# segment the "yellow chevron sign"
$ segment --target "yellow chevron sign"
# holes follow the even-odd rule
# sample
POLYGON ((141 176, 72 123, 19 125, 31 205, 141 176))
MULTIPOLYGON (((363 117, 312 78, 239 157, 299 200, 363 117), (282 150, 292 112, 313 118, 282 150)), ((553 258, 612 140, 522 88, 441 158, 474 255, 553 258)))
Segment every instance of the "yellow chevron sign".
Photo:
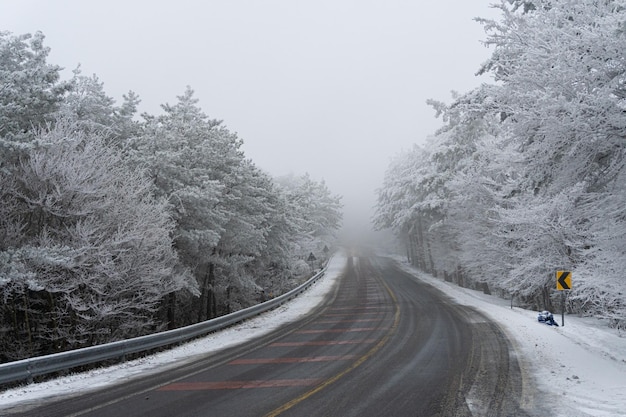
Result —
POLYGON ((556 289, 559 290, 570 290, 572 286, 571 279, 572 279, 572 275, 571 271, 556 271, 556 289))

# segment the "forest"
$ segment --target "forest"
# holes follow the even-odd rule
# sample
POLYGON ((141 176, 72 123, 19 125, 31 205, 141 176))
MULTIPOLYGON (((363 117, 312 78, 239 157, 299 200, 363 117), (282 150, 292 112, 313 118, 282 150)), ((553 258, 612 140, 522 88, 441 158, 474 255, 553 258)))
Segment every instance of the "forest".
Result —
POLYGON ((572 287, 565 295, 565 309, 570 313, 601 318, 617 329, 626 329, 626 168, 626 2, 608 0, 538 1, 502 1, 496 6, 501 13, 500 20, 476 19, 484 26, 492 56, 478 70, 493 80, 465 93, 454 93, 451 105, 433 100, 429 101, 444 125, 422 145, 413 148, 390 162, 379 192, 375 222, 378 229, 390 229, 403 242, 409 262, 444 279, 504 297, 529 308, 561 311, 562 292, 556 289, 555 270, 572 270, 572 287))
POLYGON ((62 80, 60 67, 48 62, 49 49, 42 33, 16 35, 0 31, 0 363, 119 340, 183 326, 232 312, 281 294, 299 284, 320 268, 333 249, 342 218, 342 198, 331 193, 323 181, 316 181, 306 174, 272 178, 244 155, 241 139, 221 122, 204 114, 190 86, 171 104, 163 104, 161 115, 138 114, 139 96, 130 90, 119 106, 107 93, 97 75, 85 76, 77 66, 69 80, 62 80), (318 261, 307 262, 311 253, 318 261))

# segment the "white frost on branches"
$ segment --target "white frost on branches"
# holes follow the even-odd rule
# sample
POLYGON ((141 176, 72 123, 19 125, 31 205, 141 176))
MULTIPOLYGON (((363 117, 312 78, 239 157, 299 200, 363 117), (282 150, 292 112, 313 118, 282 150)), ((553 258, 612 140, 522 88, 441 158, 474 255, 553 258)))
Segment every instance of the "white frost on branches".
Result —
POLYGON ((550 308, 551 298, 556 296, 554 270, 572 269, 575 279, 568 301, 570 311, 609 318, 615 326, 626 327, 626 286, 623 274, 626 256, 626 115, 624 111, 626 76, 626 1, 603 2, 534 0, 509 6, 507 1, 501 1, 502 21, 481 20, 489 36, 486 43, 495 48, 491 58, 480 70, 493 75, 496 82, 459 96, 448 106, 435 101, 430 102, 447 125, 425 146, 392 163, 379 194, 377 226, 393 228, 406 243, 408 256, 415 264, 464 285, 487 285, 505 295, 514 295, 539 308, 550 308))

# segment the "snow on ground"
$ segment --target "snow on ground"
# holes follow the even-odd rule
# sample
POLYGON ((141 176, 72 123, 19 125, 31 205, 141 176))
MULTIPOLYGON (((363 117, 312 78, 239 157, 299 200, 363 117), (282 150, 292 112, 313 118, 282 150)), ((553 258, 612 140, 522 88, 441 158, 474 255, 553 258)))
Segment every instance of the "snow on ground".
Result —
MULTIPOLYGON (((475 307, 498 322, 513 342, 523 368, 534 378, 538 388, 552 394, 547 397, 551 402, 541 408, 550 410, 550 416, 565 417, 602 417, 626 415, 626 335, 621 335, 597 320, 565 316, 565 327, 551 327, 537 321, 537 312, 510 307, 510 302, 472 290, 459 287, 424 274, 401 262, 406 271, 440 289, 461 304, 475 307)), ((345 256, 337 255, 331 260, 326 273, 311 289, 288 303, 268 313, 240 324, 165 352, 113 366, 72 375, 45 382, 28 385, 0 392, 0 412, 21 405, 34 404, 44 398, 75 394, 114 384, 119 380, 161 371, 198 356, 228 348, 264 334, 306 314, 323 300, 347 264, 345 256)), ((555 314, 558 323, 562 318, 555 314)))
POLYGON ((545 397, 550 404, 542 404, 542 408, 550 411, 550 416, 561 417, 595 417, 626 416, 626 334, 610 329, 600 320, 567 315, 561 328, 561 314, 554 314, 559 328, 537 322, 537 312, 516 307, 511 309, 510 301, 484 294, 482 292, 459 287, 421 272, 403 262, 403 269, 444 292, 460 304, 474 307, 498 322, 514 344, 522 368, 535 378, 536 388, 550 395, 545 397))

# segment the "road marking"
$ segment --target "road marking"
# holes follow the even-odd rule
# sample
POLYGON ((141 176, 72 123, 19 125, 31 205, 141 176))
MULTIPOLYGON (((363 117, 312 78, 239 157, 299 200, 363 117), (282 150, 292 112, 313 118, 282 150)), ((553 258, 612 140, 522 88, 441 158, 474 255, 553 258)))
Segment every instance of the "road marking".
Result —
POLYGON ((310 334, 331 333, 339 333, 358 332, 371 331, 380 330, 384 330, 384 328, 374 327, 364 327, 362 328, 356 328, 334 329, 322 329, 302 330, 294 332, 300 334, 310 334))
POLYGON ((234 381, 211 381, 185 382, 173 383, 159 388, 158 391, 190 391, 213 390, 224 390, 247 389, 264 388, 287 387, 314 386, 322 380, 314 377, 310 379, 291 379, 269 380, 234 381))
POLYGON ((360 344, 370 344, 376 342, 376 339, 361 339, 359 340, 341 340, 319 341, 291 342, 276 342, 269 345, 269 347, 285 347, 308 346, 314 346, 337 345, 360 344))
POLYGON ((327 387, 340 379, 352 371, 357 368, 384 346, 389 340, 399 325, 400 317, 400 306, 395 295, 384 281, 380 281, 391 297, 396 309, 394 317, 394 321, 391 327, 384 337, 378 343, 362 356, 354 362, 347 369, 324 381, 314 388, 286 403, 267 414, 263 417, 275 417, 279 415, 327 387))
POLYGON ((248 358, 250 359, 243 358, 234 360, 228 363, 228 365, 264 364, 294 363, 318 362, 335 361, 348 360, 353 359, 356 355, 339 355, 335 356, 325 356, 303 357, 292 357, 270 358, 248 358))
POLYGON ((365 319, 338 319, 320 320, 315 322, 315 324, 330 324, 345 323, 366 322, 378 321, 381 319, 379 318, 367 318, 365 319))
MULTIPOLYGON (((322 315, 325 317, 351 317, 355 315, 354 313, 350 312, 346 312, 342 313, 329 313, 322 315)), ((366 315, 378 314, 386 311, 367 311, 363 312, 359 312, 359 316, 366 315)))

